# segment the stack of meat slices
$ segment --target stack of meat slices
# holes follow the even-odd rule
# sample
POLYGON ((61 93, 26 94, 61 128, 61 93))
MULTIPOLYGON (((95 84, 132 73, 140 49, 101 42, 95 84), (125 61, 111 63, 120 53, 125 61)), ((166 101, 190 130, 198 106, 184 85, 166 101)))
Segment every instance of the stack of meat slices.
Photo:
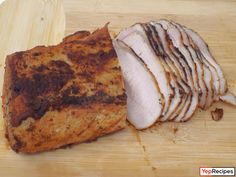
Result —
POLYGON ((231 104, 236 105, 236 99, 234 95, 228 91, 227 84, 220 67, 209 51, 207 44, 203 40, 196 32, 179 24, 165 20, 159 20, 159 21, 142 24, 138 23, 124 30, 114 39, 113 44, 118 55, 125 81, 125 85, 128 98, 128 120, 138 129, 143 129, 149 127, 158 121, 170 121, 183 122, 190 119, 198 107, 205 110, 211 106, 213 102, 220 100, 231 104))

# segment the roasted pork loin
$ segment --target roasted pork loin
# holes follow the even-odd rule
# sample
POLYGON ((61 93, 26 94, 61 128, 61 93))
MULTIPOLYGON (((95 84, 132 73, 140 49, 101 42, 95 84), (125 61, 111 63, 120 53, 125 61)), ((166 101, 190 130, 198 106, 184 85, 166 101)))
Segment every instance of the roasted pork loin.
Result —
POLYGON ((125 127, 127 114, 126 105, 126 98, 121 71, 115 50, 113 48, 112 41, 108 32, 107 25, 101 29, 96 31, 91 34, 87 31, 81 31, 66 37, 60 45, 47 47, 39 46, 27 51, 14 53, 14 54, 7 56, 3 94, 3 103, 4 117, 6 129, 6 135, 13 150, 17 152, 32 153, 58 148, 65 145, 84 142, 93 140, 100 136, 119 130, 125 127))

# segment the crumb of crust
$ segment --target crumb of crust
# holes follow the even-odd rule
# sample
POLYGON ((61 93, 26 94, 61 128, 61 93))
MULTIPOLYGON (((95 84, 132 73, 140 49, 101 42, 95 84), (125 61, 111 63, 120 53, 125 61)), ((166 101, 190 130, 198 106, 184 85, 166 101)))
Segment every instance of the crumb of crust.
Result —
POLYGON ((221 108, 217 108, 213 111, 211 111, 211 115, 213 120, 218 121, 222 119, 223 115, 223 109, 221 108))
POLYGON ((155 171, 156 169, 156 167, 152 166, 152 170, 155 171))

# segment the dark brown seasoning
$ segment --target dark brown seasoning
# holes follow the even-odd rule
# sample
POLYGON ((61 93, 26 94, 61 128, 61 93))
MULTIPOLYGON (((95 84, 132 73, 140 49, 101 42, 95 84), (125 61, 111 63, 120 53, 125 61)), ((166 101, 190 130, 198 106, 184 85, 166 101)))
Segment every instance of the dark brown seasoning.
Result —
POLYGON ((6 133, 11 147, 14 151, 22 153, 33 153, 58 148, 64 145, 96 140, 99 137, 119 130, 125 127, 126 116, 126 95, 117 57, 113 47, 111 39, 109 35, 107 26, 90 35, 90 32, 78 32, 73 35, 66 37, 62 43, 54 46, 39 46, 23 52, 18 52, 7 56, 6 62, 3 95, 3 103, 4 117, 7 127, 6 133), (112 87, 110 83, 113 83, 112 87))
MULTIPOLYGON (((90 32, 86 31, 81 31, 65 38, 62 43, 58 45, 58 48, 54 46, 50 47, 39 46, 24 52, 18 52, 12 55, 7 58, 10 64, 12 80, 10 85, 11 97, 10 107, 12 107, 11 119, 10 121, 13 126, 17 126, 25 119, 29 117, 36 119, 40 118, 49 110, 60 110, 71 105, 82 106, 88 106, 89 104, 96 103, 123 105, 126 103, 126 94, 124 93, 115 96, 111 96, 101 89, 105 87, 104 83, 94 81, 96 80, 97 75, 105 70, 104 67, 115 58, 117 57, 108 33, 96 36, 96 38, 89 36, 90 32), (82 82, 90 83, 95 86, 90 88, 94 93, 88 97, 83 90, 82 82), (31 64, 30 60, 40 60, 40 64, 31 64), (66 60, 61 58, 61 53, 67 57, 66 60), (96 50, 91 50, 92 46, 96 46, 96 50), (40 59, 46 57, 45 61, 40 59), (26 67, 21 66, 26 64, 26 67), (75 82, 74 80, 80 80, 75 82)), ((110 67, 111 72, 115 69, 120 70, 118 63, 110 67)), ((112 79, 110 82, 116 83, 116 79, 112 79)), ((122 76, 117 76, 117 79, 121 80, 122 76)))
POLYGON ((27 145, 26 144, 26 143, 21 140, 19 140, 21 139, 16 136, 14 136, 14 138, 16 142, 15 142, 13 147, 11 148, 14 150, 16 151, 14 152, 18 152, 19 149, 27 145))

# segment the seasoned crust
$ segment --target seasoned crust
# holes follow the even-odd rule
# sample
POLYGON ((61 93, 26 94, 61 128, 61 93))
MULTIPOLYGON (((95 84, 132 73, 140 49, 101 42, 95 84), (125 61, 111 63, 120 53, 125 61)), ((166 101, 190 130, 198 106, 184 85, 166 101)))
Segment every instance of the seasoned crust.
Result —
POLYGON ((78 32, 65 38, 62 43, 56 46, 48 46, 50 47, 39 46, 24 52, 18 52, 8 56, 6 60, 6 67, 3 92, 3 106, 5 122, 11 147, 16 151, 23 152, 34 152, 52 149, 68 144, 82 142, 87 140, 96 138, 104 134, 123 128, 125 124, 126 112, 126 99, 120 67, 108 32, 107 25, 91 34, 86 31, 78 32), (70 116, 72 120, 70 124, 76 123, 80 125, 72 130, 78 133, 81 129, 81 125, 88 125, 87 119, 96 122, 96 116, 102 116, 108 122, 103 132, 98 131, 96 125, 93 129, 89 128, 83 134, 94 134, 83 139, 79 136, 75 139, 72 134, 68 138, 69 131, 64 133, 67 140, 63 139, 61 134, 58 138, 48 132, 54 129, 49 126, 47 119, 56 115, 55 124, 59 129, 65 125, 58 123, 65 121, 67 116, 76 110, 85 113, 81 115, 77 114, 70 116), (26 122, 33 121, 34 127, 38 127, 43 122, 41 130, 44 130, 43 125, 48 123, 48 128, 44 131, 37 134, 51 137, 41 146, 34 146, 39 142, 42 137, 26 139, 34 133, 23 128, 26 122), (106 114, 101 113, 99 110, 105 110, 106 114), (91 114, 93 118, 89 118, 90 112, 91 114), (99 107, 96 113, 95 110, 99 107))
POLYGON ((24 152, 31 153, 48 150, 54 149, 64 145, 78 143, 86 141, 90 141, 98 137, 120 129, 124 128, 125 124, 126 111, 124 108, 124 106, 95 104, 96 105, 90 105, 90 107, 79 107, 71 106, 64 109, 60 111, 48 111, 44 116, 37 120, 30 118, 23 121, 20 126, 16 127, 12 127, 9 135, 13 137, 13 141, 11 141, 11 145, 13 149, 17 152, 24 152))

